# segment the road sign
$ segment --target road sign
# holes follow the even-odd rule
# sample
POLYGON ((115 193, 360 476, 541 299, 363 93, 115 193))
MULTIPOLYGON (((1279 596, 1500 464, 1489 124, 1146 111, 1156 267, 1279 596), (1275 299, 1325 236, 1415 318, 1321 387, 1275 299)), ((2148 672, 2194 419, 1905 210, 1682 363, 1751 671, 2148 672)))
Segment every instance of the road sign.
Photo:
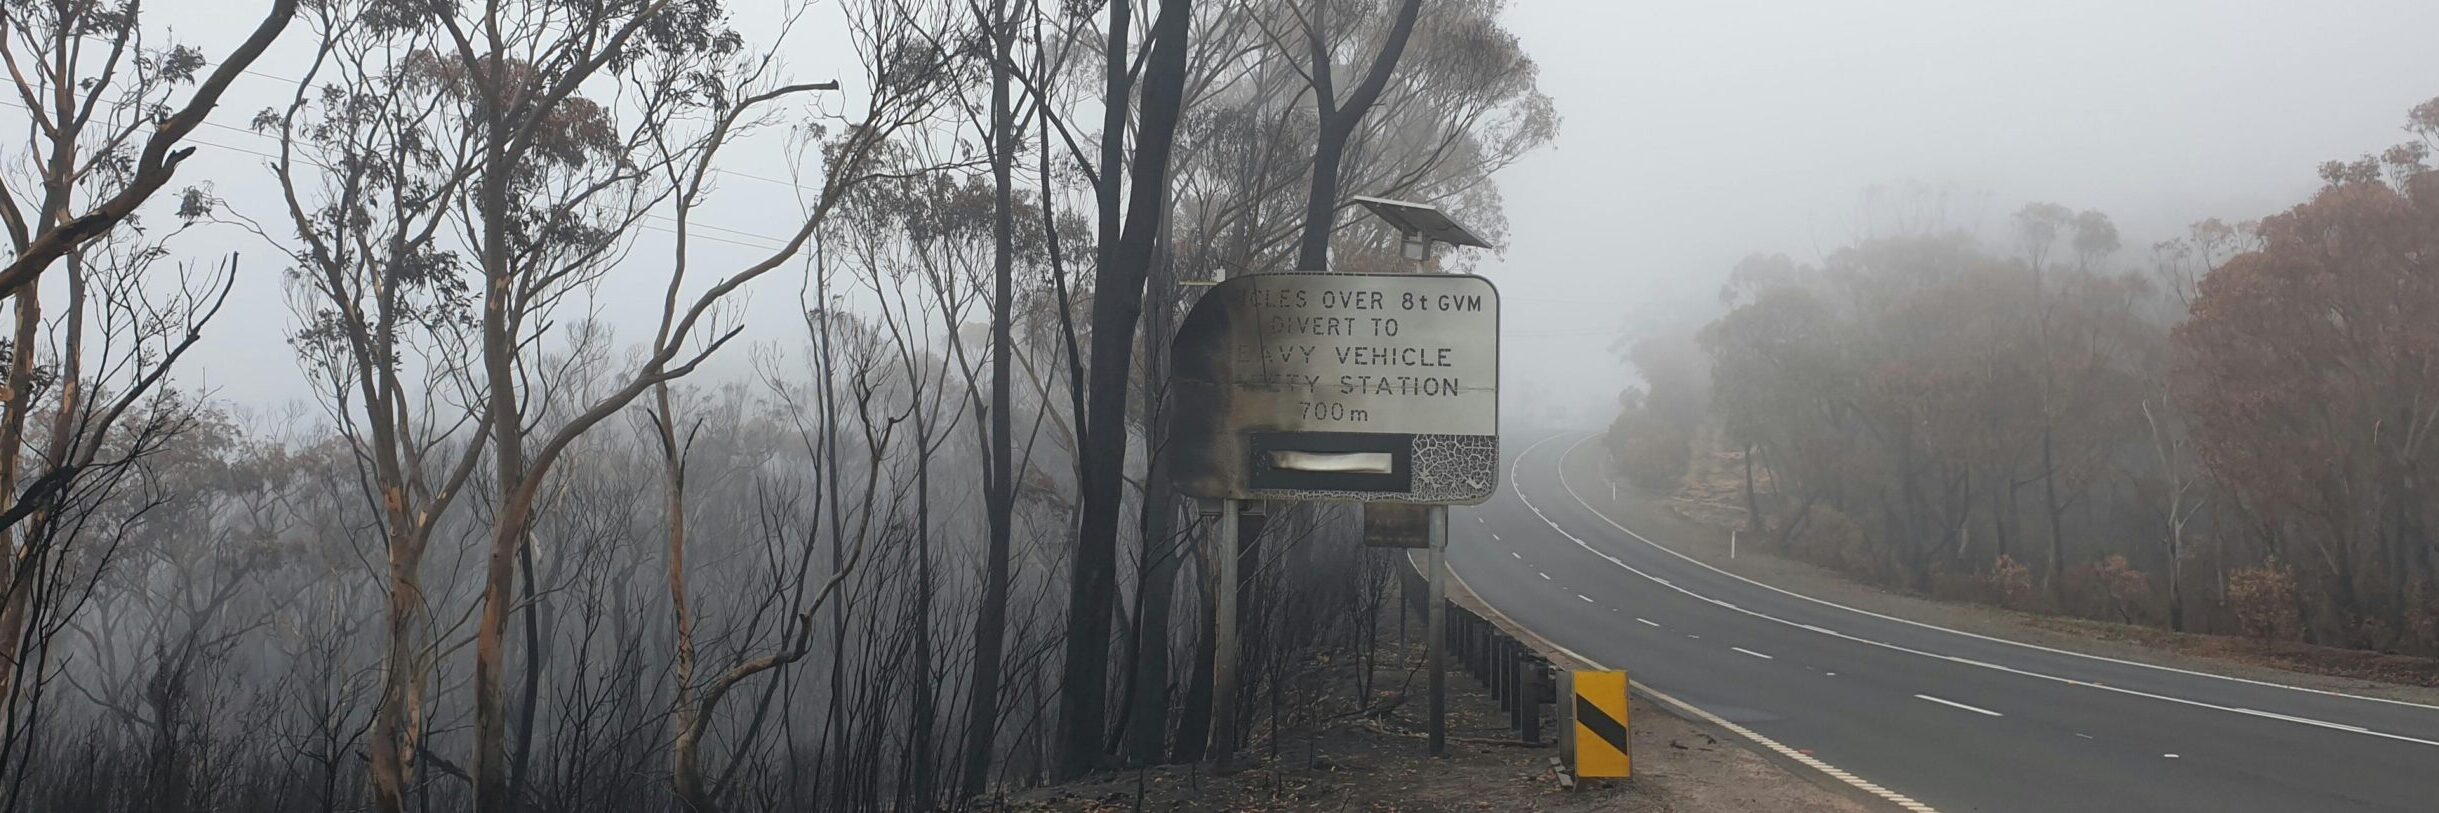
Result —
POLYGON ((1628 682, 1627 673, 1620 671, 1577 671, 1571 673, 1571 717, 1569 751, 1572 755, 1576 777, 1581 778, 1623 778, 1631 776, 1628 682))
POLYGON ((1428 530, 1431 511, 1446 510, 1442 507, 1397 502, 1374 502, 1363 505, 1364 545, 1374 547, 1420 549, 1429 547, 1428 530))
POLYGON ((1206 498, 1407 502, 1442 505, 1479 504, 1491 496, 1497 480, 1499 294, 1487 279, 1465 275, 1277 273, 1238 276, 1214 286, 1183 320, 1173 344, 1172 389, 1174 416, 1168 451, 1176 484, 1186 494, 1206 498))

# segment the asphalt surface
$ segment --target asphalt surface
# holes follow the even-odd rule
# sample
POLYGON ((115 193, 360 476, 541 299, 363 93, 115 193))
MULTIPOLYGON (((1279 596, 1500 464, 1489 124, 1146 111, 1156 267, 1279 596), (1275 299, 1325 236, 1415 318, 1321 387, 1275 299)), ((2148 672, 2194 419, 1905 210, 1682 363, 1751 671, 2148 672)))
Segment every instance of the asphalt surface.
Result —
POLYGON ((1608 486, 1560 469, 1561 456, 1591 435, 1510 436, 1505 486, 1492 502, 1452 514, 1449 559, 1456 576, 1500 612, 1565 648, 1854 777, 1835 781, 1878 786, 1940 811, 2439 811, 2439 708, 2302 690, 2074 655, 1900 621, 1776 591, 1680 557, 1580 499, 1608 486))

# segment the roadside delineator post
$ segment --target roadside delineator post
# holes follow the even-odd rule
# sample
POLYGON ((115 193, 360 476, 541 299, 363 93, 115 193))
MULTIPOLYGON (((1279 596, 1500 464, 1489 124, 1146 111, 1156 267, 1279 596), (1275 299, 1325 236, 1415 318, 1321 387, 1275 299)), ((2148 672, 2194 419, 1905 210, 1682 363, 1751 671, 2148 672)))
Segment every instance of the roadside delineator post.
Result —
POLYGON ((1624 671, 1575 671, 1570 673, 1572 723, 1569 727, 1567 751, 1577 778, 1626 778, 1631 776, 1628 679, 1624 671))

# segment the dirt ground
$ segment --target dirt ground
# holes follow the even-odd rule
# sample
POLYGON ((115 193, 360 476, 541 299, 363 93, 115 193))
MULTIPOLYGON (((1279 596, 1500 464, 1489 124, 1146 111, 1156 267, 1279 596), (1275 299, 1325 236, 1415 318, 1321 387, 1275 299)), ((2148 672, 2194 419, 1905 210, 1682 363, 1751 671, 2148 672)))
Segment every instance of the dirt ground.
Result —
POLYGON ((1620 487, 1614 500, 1600 478, 1597 444, 1585 444, 1565 461, 1568 477, 1584 500, 1659 543, 1723 570, 1801 594, 1886 615, 2053 648, 2222 675, 2422 703, 2439 703, 2439 660, 2225 636, 2178 633, 2156 628, 2027 613, 1987 605, 1942 601, 1862 584, 1834 571, 1741 545, 1730 560, 1728 528, 1742 521, 1742 512, 1687 499, 1662 499, 1620 487))
MULTIPOLYGON (((1817 811, 1848 813, 1873 809, 1842 793, 1826 788, 1691 722, 1635 699, 1630 715, 1635 778, 1618 781, 1588 780, 1572 791, 1559 786, 1550 761, 1559 753, 1545 727, 1543 745, 1522 746, 1485 690, 1460 668, 1450 673, 1450 755, 1436 760, 1424 754, 1421 647, 1409 644, 1404 660, 1385 664, 1375 675, 1392 698, 1410 691, 1412 698, 1378 720, 1346 718, 1274 739, 1258 729, 1236 772, 1221 777, 1205 765, 1181 765, 1102 775, 1013 797, 1002 810, 1095 813, 1118 811, 1618 811, 1629 813, 1727 813, 1731 811, 1817 811)), ((1348 683, 1349 672, 1332 676, 1332 685, 1348 683)))

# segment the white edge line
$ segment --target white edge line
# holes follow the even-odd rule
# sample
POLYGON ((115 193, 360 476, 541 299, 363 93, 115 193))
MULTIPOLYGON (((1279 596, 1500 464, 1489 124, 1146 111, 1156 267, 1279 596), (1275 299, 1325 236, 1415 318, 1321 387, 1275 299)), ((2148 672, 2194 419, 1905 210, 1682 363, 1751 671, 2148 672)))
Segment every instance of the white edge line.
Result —
MULTIPOLYGON (((1560 482, 1571 498, 1609 525, 1655 548, 1700 567, 1783 595, 1896 623, 2055 654, 2185 675, 2350 699, 2384 703, 2439 711, 2438 705, 2319 689, 2271 681, 2225 675, 2067 650, 1955 629, 1857 608, 1780 588, 1721 569, 1649 539, 1623 526, 1581 498, 1566 477, 1564 459, 1592 437, 1588 434, 1562 453, 1557 471, 1560 482)), ((1558 437, 1554 435, 1531 445, 1515 459, 1520 462, 1531 449, 1558 437)), ((1510 478, 1515 483, 1516 466, 1511 465, 1510 478)), ((1522 499, 1521 486, 1514 490, 1522 499)), ((1653 578, 1666 586, 1670 582, 1653 578)))
POLYGON ((1915 694, 1914 697, 1931 702, 1992 717, 2004 717, 2002 713, 1936 697, 1922 694, 1915 694))
MULTIPOLYGON (((2021 669, 1957 656, 1946 655, 1809 626, 1743 608, 1732 608, 1736 612, 1792 627, 1809 629, 1832 637, 1934 659, 1969 665, 2017 675, 2195 707, 2288 722, 2439 748, 2439 741, 2373 730, 2357 726, 2220 705, 2021 669)), ((2439 707, 2216 675, 2071 652, 1944 628, 1856 609, 1791 592, 1723 571, 1666 548, 1608 519, 1576 496, 1577 501, 1609 524, 1651 546, 1736 579, 1805 600, 1915 626, 1946 631, 1970 637, 2092 659, 2181 673, 2347 698, 2369 700, 2435 710, 2439 707)), ((1694 598, 1709 601, 1708 597, 1668 582, 1625 563, 1622 559, 1598 550, 1562 528, 1544 514, 1517 490, 1518 498, 1548 526, 1583 549, 1623 569, 1694 598)), ((1518 460, 1551 438, 1545 438, 1519 454, 1518 460)), ((1561 481, 1565 485, 1562 466, 1561 481)))
MULTIPOLYGON (((1669 707, 1681 715, 1690 716, 1708 722, 1841 783, 1916 813, 1937 813, 1936 809, 1902 794, 1861 779, 1818 758, 1788 746, 1630 678, 1629 682, 1633 689, 1669 707)), ((1450 577, 1486 609, 1509 626, 1530 632, 1529 628, 1518 623, 1470 588, 1452 565, 1447 567, 1450 577)), ((1577 661, 1597 669, 1607 671, 1607 666, 1535 633, 1541 643, 1577 661)))

